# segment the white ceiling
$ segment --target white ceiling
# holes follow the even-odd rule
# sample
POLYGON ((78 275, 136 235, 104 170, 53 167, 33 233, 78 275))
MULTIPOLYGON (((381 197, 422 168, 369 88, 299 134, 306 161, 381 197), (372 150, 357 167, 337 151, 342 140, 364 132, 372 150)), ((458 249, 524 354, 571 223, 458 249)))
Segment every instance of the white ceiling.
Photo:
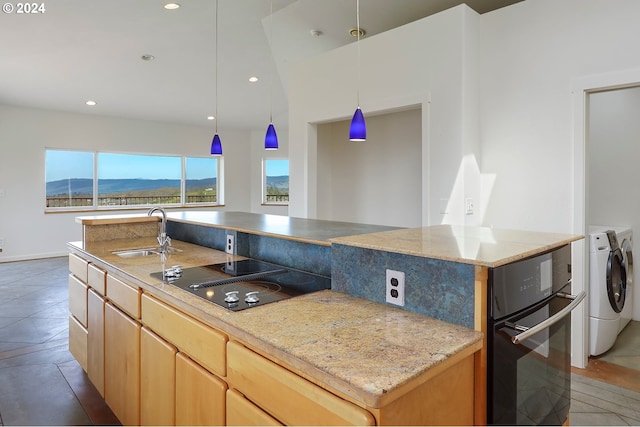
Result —
MULTIPOLYGON (((191 124, 215 127, 206 117, 215 113, 215 0, 177 0, 181 7, 172 11, 163 9, 164 0, 56 0, 44 2, 45 13, 35 14, 0 13, 0 103, 73 112, 191 124), (155 55, 154 61, 142 61, 141 55, 155 55), (85 100, 98 101, 95 107, 85 106, 85 100)), ((356 0, 273 0, 273 15, 270 14, 270 0, 218 0, 218 127, 255 130, 265 128, 269 122, 270 92, 275 126, 287 127, 287 94, 288 64, 354 41, 348 30, 356 26, 356 0), (256 83, 249 83, 248 78, 254 74, 261 79, 256 83), (320 37, 311 36, 311 30, 321 31, 320 37), (274 33, 269 32, 271 19, 274 33)), ((522 0, 360 0, 360 26, 371 36, 463 3, 481 14, 522 0)))

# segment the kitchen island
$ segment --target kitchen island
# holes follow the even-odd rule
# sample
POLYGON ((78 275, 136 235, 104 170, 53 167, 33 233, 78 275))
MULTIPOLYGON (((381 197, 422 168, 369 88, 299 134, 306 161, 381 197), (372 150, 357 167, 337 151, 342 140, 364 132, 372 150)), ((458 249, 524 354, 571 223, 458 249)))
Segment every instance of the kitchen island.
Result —
MULTIPOLYGON (((468 424, 473 422, 473 357, 481 346, 482 334, 470 329, 329 290, 317 292, 235 313, 216 306, 151 276, 163 268, 162 258, 156 255, 127 258, 118 257, 113 252, 125 249, 153 246, 152 236, 88 242, 69 243, 73 284, 78 275, 92 298, 102 297, 106 317, 120 315, 126 325, 130 324, 143 344, 146 330, 177 349, 176 354, 186 354, 230 390, 247 387, 241 394, 252 396, 249 403, 259 402, 261 410, 280 422, 290 424, 315 423, 309 414, 316 412, 323 418, 314 420, 329 424, 333 418, 314 406, 312 399, 304 398, 302 414, 282 414, 276 401, 275 409, 260 399, 273 400, 273 391, 264 392, 272 399, 261 396, 258 385, 245 386, 246 375, 238 374, 248 366, 237 366, 242 357, 250 358, 249 368, 257 363, 267 363, 267 369, 286 369, 263 381, 294 376, 278 386, 290 399, 310 393, 326 406, 348 414, 334 419, 336 423, 406 424, 415 423, 438 424, 468 424), (224 362, 208 360, 216 345, 204 351, 189 342, 181 343, 179 337, 190 330, 188 325, 175 335, 162 319, 168 318, 189 325, 194 321, 219 333, 213 341, 223 336, 220 357, 224 362), (436 390, 451 388, 459 397, 455 402, 456 410, 448 409, 438 396, 428 397, 436 390), (103 271, 107 287, 103 294, 96 292, 86 272, 103 271), (133 295, 134 303, 127 311, 128 303, 121 302, 122 288, 133 295), (295 383, 304 379, 302 387, 295 383)), ((107 382, 103 389, 107 402, 124 424, 134 424, 149 421, 149 412, 158 413, 157 404, 152 412, 145 409, 144 364, 157 362, 155 355, 147 363, 144 354, 139 356, 141 395, 136 397, 141 409, 139 413, 127 407, 134 400, 122 385, 112 385, 111 389, 129 396, 128 402, 121 402, 115 397, 109 398, 109 374, 102 374, 107 382)), ((173 247, 181 251, 167 256, 164 266, 179 264, 184 268, 228 260, 229 255, 219 251, 175 240, 173 247)), ((105 343, 111 343, 108 334, 109 324, 105 319, 105 343)), ((109 370, 109 350, 105 350, 104 366, 109 370)), ((75 351, 82 360, 82 344, 75 351)), ((232 393, 229 402, 236 402, 239 397, 232 393)), ((233 408, 225 408, 226 414, 235 414, 233 408)), ((125 358, 125 367, 136 363, 125 358)), ((89 323, 86 331, 89 336, 92 328, 89 323)), ((159 374, 154 367, 153 379, 159 374)), ((125 333, 119 331, 119 342, 125 333)), ((87 342, 88 353, 93 352, 87 342)))
MULTIPOLYGON (((123 278, 141 291, 144 311, 144 293, 212 327, 227 331, 228 335, 267 359, 276 361, 298 376, 366 410, 378 424, 393 423, 409 424, 421 415, 401 410, 389 411, 391 402, 411 402, 406 393, 420 395, 421 385, 427 384, 451 363, 460 364, 459 357, 471 362, 471 397, 473 418, 463 420, 418 418, 422 424, 484 423, 486 415, 486 347, 482 334, 472 335, 473 339, 455 350, 440 343, 423 341, 425 336, 446 337, 445 342, 473 330, 486 333, 487 305, 487 282, 489 269, 569 244, 582 236, 501 230, 478 227, 437 226, 413 229, 367 226, 353 228, 340 223, 242 213, 174 212, 169 214, 168 228, 177 248, 186 247, 181 253, 171 255, 166 264, 204 265, 221 260, 246 256, 254 258, 281 257, 288 266, 332 277, 331 290, 298 297, 241 313, 229 313, 169 285, 160 285, 151 278, 149 260, 116 258, 111 251, 142 246, 143 242, 126 237, 147 235, 145 244, 153 245, 153 228, 140 231, 141 224, 153 224, 158 218, 138 218, 132 225, 122 218, 86 217, 77 219, 83 226, 83 242, 70 245, 71 251, 108 272, 123 278), (407 275, 406 303, 402 310, 384 303, 384 269, 404 270, 407 275), (228 233, 235 233, 237 248, 234 254, 223 254, 228 233), (441 336, 433 328, 426 320, 455 328, 441 336), (402 412, 413 418, 384 418, 392 413, 402 412), (300 267, 299 258, 315 260, 300 267), (443 358, 441 363, 427 362, 431 357, 443 358), (349 349, 347 355, 337 352, 337 347, 349 349), (326 341, 327 335, 338 341, 326 341), (421 360, 416 367, 411 360, 421 360), (398 351, 403 357, 392 357, 398 351)), ((447 408, 440 401, 435 407, 447 408)), ((144 314, 139 320, 145 325, 144 314)))

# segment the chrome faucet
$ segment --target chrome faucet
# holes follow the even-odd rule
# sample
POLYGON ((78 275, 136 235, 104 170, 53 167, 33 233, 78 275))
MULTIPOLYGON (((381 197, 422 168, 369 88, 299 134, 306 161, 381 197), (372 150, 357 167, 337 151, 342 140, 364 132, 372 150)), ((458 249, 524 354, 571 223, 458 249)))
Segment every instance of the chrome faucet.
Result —
POLYGON ((158 210, 162 215, 161 229, 159 234, 157 238, 158 243, 160 246, 161 253, 163 254, 167 253, 168 247, 171 246, 171 239, 166 233, 166 214, 165 210, 161 207, 155 206, 148 211, 148 216, 152 216, 158 210))

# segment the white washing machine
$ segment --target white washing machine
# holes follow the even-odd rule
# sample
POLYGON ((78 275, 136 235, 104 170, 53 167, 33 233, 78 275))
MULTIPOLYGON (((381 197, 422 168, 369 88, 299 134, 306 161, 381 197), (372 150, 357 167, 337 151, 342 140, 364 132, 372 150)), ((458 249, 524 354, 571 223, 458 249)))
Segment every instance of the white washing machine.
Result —
POLYGON ((621 319, 623 311, 626 318, 630 316, 632 308, 625 309, 626 302, 631 306, 630 299, 627 301, 627 266, 632 270, 631 232, 629 228, 596 226, 591 226, 589 230, 590 260, 590 295, 589 299, 590 315, 590 355, 599 355, 610 349, 614 344, 618 334, 626 324, 628 320, 623 325, 621 319), (618 235, 629 241, 626 245, 627 261, 626 261, 619 240, 618 235))

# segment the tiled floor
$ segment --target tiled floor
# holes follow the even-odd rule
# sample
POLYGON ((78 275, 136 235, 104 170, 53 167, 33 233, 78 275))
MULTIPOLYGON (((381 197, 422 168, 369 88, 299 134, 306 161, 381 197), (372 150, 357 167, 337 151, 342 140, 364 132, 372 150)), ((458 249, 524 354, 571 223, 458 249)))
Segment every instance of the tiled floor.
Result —
POLYGON ((92 425, 119 424, 117 420, 88 380, 81 368, 68 351, 68 259, 64 257, 22 262, 0 263, 0 425, 92 425))
MULTIPOLYGON (((0 263, 0 425, 100 425, 119 424, 68 350, 68 281, 68 261, 66 257, 10 263, 0 263)), ((573 369, 572 382, 571 425, 640 425, 640 371, 608 363, 601 358, 593 361, 586 370, 573 369), (625 388, 610 384, 623 384, 625 388)), ((625 349, 626 357, 634 355, 625 349)), ((637 333, 627 334, 634 339, 637 333)))
POLYGON ((598 358, 600 360, 634 369, 640 371, 640 321, 631 321, 621 332, 612 348, 598 358))

